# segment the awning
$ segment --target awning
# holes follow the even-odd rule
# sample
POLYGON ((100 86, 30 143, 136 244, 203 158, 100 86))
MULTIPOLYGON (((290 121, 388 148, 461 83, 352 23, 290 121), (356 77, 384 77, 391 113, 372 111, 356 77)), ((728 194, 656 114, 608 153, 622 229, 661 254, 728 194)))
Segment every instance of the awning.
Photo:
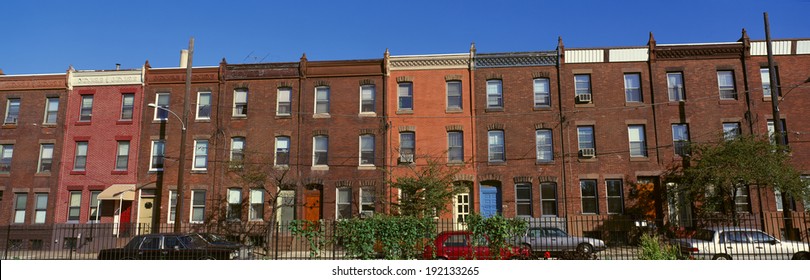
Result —
POLYGON ((113 184, 105 189, 98 195, 97 200, 125 200, 130 201, 134 200, 135 194, 135 184, 113 184))

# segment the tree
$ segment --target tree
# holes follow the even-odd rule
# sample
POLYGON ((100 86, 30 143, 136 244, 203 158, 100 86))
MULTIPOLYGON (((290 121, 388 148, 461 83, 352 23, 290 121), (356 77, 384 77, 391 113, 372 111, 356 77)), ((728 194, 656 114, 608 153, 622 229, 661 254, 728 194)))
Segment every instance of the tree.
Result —
POLYGON ((723 218, 730 218, 736 225, 738 209, 735 205, 735 200, 741 192, 748 192, 750 187, 756 188, 769 186, 782 193, 798 198, 807 197, 807 192, 801 180, 799 172, 789 164, 790 156, 786 153, 777 151, 768 139, 764 139, 751 136, 743 136, 713 144, 695 145, 692 149, 692 156, 690 164, 686 167, 677 167, 667 176, 668 180, 677 184, 682 189, 687 191, 698 210, 697 215, 718 215, 723 218))
POLYGON ((453 166, 449 167, 441 163, 434 159, 428 158, 425 166, 410 166, 408 167, 412 174, 401 176, 394 178, 388 183, 390 187, 399 189, 401 192, 401 197, 397 203, 391 203, 393 210, 401 215, 419 217, 431 217, 438 216, 447 210, 447 205, 451 203, 454 196, 457 194, 468 190, 468 186, 456 182, 455 177, 459 172, 461 168, 453 166))

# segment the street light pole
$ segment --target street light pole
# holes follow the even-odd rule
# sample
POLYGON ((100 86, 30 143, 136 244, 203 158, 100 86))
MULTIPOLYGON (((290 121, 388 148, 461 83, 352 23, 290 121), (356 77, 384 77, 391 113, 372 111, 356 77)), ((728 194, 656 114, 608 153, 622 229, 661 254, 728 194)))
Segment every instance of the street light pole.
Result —
MULTIPOLYGON (((174 232, 179 233, 182 231, 181 227, 183 207, 185 189, 184 186, 185 162, 186 156, 186 141, 187 131, 184 124, 184 128, 181 132, 179 161, 178 165, 177 188, 178 193, 175 211, 174 232)), ((183 106, 182 121, 185 125, 187 121, 190 109, 189 99, 191 89, 192 71, 192 62, 194 42, 194 38, 192 37, 189 42, 189 48, 186 69, 185 94, 184 93, 183 106)))

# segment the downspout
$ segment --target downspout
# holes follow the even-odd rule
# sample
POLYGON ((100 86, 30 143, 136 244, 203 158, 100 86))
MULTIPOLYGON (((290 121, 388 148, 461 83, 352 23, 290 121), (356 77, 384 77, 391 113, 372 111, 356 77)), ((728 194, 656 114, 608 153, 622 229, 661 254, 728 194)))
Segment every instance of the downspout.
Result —
MULTIPOLYGON (((655 144, 656 162, 660 168, 662 165, 662 160, 660 154, 660 144, 657 117, 655 94, 654 72, 656 59, 656 42, 652 33, 650 31, 648 43, 648 70, 650 94, 650 101, 652 113, 655 144)), ((654 209, 656 216, 656 220, 658 228, 662 228, 664 224, 663 220, 664 214, 664 202, 666 199, 665 194, 666 196, 665 190, 659 176, 657 182, 653 182, 654 209)))
MULTIPOLYGON (((304 198, 306 187, 303 183, 301 171, 302 167, 301 160, 301 148, 303 141, 302 133, 301 131, 303 116, 302 108, 303 104, 302 99, 303 86, 306 75, 307 60, 305 52, 303 53, 298 65, 298 87, 297 100, 298 106, 296 117, 297 115, 296 130, 297 136, 296 153, 297 157, 294 157, 296 161, 295 165, 296 169, 296 177, 299 183, 298 183, 296 188, 301 190, 301 195, 302 203, 297 205, 304 205, 306 202, 304 198)), ((295 212, 301 212, 299 217, 304 217, 304 207, 299 208, 295 212)))
POLYGON ((383 185, 385 197, 383 208, 384 213, 389 214, 391 213, 391 198, 392 193, 390 185, 392 166, 392 160, 389 155, 390 155, 389 150, 392 146, 390 134, 390 128, 387 111, 388 93, 388 89, 387 85, 389 77, 389 62, 390 54, 388 49, 385 50, 381 68, 383 84, 382 82, 382 113, 383 141, 384 145, 383 152, 383 169, 384 171, 382 175, 383 179, 383 185))
MULTIPOLYGON (((224 84, 226 76, 226 69, 227 63, 224 57, 219 65, 217 81, 217 106, 214 106, 216 115, 215 132, 216 135, 215 140, 215 145, 219 146, 219 141, 216 141, 217 137, 221 137, 224 133, 222 129, 223 125, 222 124, 223 118, 220 113, 220 104, 222 104, 222 98, 224 98, 224 84)), ((214 198, 214 205, 218 205, 221 200, 221 191, 216 186, 222 187, 224 186, 223 181, 225 177, 224 175, 227 169, 230 165, 226 164, 224 165, 215 165, 215 171, 213 175, 212 181, 219 184, 210 187, 214 198)), ((221 152, 219 148, 215 152, 215 163, 220 161, 218 159, 223 155, 220 153, 228 153, 228 149, 223 147, 221 152)), ((215 206, 214 209, 218 209, 215 206)))
MULTIPOLYGON (((468 68, 469 80, 469 88, 470 94, 469 103, 471 131, 472 139, 471 137, 472 145, 471 161, 473 173, 473 180, 477 180, 478 176, 478 171, 479 165, 477 161, 477 147, 476 143, 477 137, 476 121, 477 119, 475 103, 475 90, 474 86, 475 64, 475 57, 477 53, 474 42, 470 45, 470 59, 468 68)), ((474 181, 469 192, 471 197, 470 208, 475 209, 475 199, 480 199, 478 193, 480 191, 478 182, 474 181)), ((480 200, 479 202, 479 209, 480 207, 480 200)))
POLYGON ((558 98, 558 102, 560 131, 561 155, 562 162, 561 167, 562 181, 561 179, 562 188, 563 218, 566 222, 566 232, 570 232, 568 228, 569 224, 567 220, 568 216, 567 191, 567 181, 566 164, 567 154, 566 143, 563 131, 565 130, 565 116, 563 112, 562 95, 563 94, 561 81, 562 77, 561 72, 563 71, 564 57, 564 45, 561 37, 558 37, 557 56, 556 63, 558 98))

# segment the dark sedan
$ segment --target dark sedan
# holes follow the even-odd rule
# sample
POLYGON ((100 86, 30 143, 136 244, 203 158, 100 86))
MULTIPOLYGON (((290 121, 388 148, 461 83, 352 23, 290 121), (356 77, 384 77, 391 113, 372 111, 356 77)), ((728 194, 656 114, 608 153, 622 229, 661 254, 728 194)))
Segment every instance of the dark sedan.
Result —
POLYGON ((162 234, 156 234, 140 235, 133 238, 127 245, 122 248, 106 249, 100 251, 98 257, 99 260, 189 260, 213 260, 236 259, 244 259, 249 258, 248 250, 239 244, 228 242, 219 242, 213 243, 208 241, 199 234, 186 234, 164 233, 162 234))

